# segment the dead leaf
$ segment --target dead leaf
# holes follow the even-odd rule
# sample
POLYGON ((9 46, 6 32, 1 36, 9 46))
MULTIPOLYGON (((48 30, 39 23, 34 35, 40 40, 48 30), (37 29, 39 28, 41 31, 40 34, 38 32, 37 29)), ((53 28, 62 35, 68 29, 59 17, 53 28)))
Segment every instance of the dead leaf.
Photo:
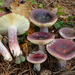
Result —
POLYGON ((59 9, 55 8, 51 11, 56 14, 58 10, 59 9))
POLYGON ((33 33, 34 33, 33 27, 32 29, 31 26, 27 32, 27 35, 29 35, 33 33))
POLYGON ((60 15, 60 19, 61 18, 65 19, 69 17, 67 14, 66 16, 60 15))
POLYGON ((26 57, 27 57, 29 53, 27 43, 23 43, 25 44, 22 44, 22 47, 23 51, 26 55, 26 57))
POLYGON ((15 2, 11 4, 11 6, 12 10, 10 10, 14 13, 20 14, 23 15, 30 21, 29 16, 29 12, 31 12, 31 6, 30 8, 31 3, 27 2, 26 2, 23 4, 18 4, 15 2))

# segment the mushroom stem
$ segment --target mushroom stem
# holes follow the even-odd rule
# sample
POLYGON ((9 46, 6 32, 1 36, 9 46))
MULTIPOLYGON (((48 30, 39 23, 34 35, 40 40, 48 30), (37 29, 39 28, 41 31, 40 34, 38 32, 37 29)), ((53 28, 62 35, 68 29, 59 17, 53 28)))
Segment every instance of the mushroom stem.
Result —
POLYGON ((0 36, 0 52, 4 58, 5 61, 12 61, 12 57, 7 49, 3 44, 1 41, 2 37, 1 39, 1 34, 0 36))
POLYGON ((60 69, 64 69, 66 66, 66 60, 58 59, 60 69))
POLYGON ((9 28, 8 26, 8 31, 9 43, 9 47, 11 51, 11 53, 15 56, 20 56, 18 55, 22 54, 22 50, 21 52, 20 47, 18 43, 17 36, 17 27, 15 26, 10 26, 9 28))
POLYGON ((43 51, 45 54, 45 45, 37 45, 39 46, 39 50, 43 51))
POLYGON ((48 34, 48 27, 40 27, 40 32, 47 32, 48 34))
POLYGON ((34 70, 39 72, 41 69, 40 63, 36 63, 35 65, 34 63, 34 69, 33 67, 34 70))

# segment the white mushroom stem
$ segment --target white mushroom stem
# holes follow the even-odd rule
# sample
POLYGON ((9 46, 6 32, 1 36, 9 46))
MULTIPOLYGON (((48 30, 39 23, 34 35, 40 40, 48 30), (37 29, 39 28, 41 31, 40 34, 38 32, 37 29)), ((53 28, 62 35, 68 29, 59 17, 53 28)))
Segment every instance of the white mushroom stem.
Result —
MULTIPOLYGON (((47 32, 48 34, 49 30, 48 32, 48 27, 40 27, 40 32, 47 32)), ((43 51, 45 54, 45 45, 39 45, 39 50, 43 51)))
POLYGON ((39 50, 43 51, 45 54, 45 45, 37 45, 39 46, 39 50))
POLYGON ((18 55, 22 54, 22 50, 21 52, 20 47, 18 43, 17 36, 17 27, 15 26, 11 26, 9 27, 8 28, 8 32, 9 42, 9 46, 11 53, 15 56, 20 56, 18 55))
POLYGON ((1 41, 1 35, 0 38, 0 52, 4 58, 5 61, 12 61, 12 57, 9 52, 7 48, 5 47, 1 41))
POLYGON ((40 27, 40 32, 47 32, 48 34, 48 27, 40 27))
POLYGON ((36 63, 35 65, 34 63, 34 69, 33 67, 34 70, 39 72, 41 70, 41 66, 40 63, 36 63))
POLYGON ((66 60, 58 59, 58 61, 60 69, 64 69, 66 66, 66 60))

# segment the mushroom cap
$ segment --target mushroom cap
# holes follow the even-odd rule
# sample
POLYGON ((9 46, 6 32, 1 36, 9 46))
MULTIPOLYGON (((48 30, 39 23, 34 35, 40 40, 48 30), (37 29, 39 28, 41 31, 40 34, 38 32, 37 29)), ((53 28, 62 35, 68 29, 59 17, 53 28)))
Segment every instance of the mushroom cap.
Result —
POLYGON ((44 52, 40 51, 35 51, 30 54, 29 55, 28 57, 27 55, 27 60, 32 63, 36 63, 34 64, 39 63, 40 63, 44 62, 47 58, 47 56, 44 52))
POLYGON ((28 30, 30 25, 28 19, 21 15, 20 14, 10 13, 11 14, 7 14, 1 17, 0 20, 0 32, 7 33, 8 33, 8 27, 12 26, 16 26, 17 28, 17 35, 19 35, 23 34, 28 30))
POLYGON ((57 20, 57 18, 58 20, 57 15, 50 11, 43 9, 36 9, 32 10, 30 14, 30 18, 31 22, 40 27, 49 27, 53 25, 57 20))
POLYGON ((59 33, 63 38, 68 39, 75 39, 75 30, 71 28, 65 27, 63 29, 62 27, 59 31, 59 33))
POLYGON ((32 34, 27 36, 27 39, 31 42, 35 44, 39 44, 44 45, 52 41, 53 41, 55 36, 53 34, 44 32, 36 32, 32 34))
POLYGON ((55 41, 54 39, 52 43, 51 41, 51 43, 46 45, 46 48, 49 53, 59 59, 65 60, 69 60, 73 58, 75 55, 75 43, 73 41, 66 39, 55 39, 55 41))

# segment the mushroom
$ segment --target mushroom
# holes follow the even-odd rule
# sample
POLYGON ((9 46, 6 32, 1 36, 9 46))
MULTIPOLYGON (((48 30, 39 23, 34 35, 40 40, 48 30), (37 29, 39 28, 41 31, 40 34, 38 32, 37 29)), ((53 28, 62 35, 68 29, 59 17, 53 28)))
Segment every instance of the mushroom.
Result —
POLYGON ((5 61, 12 61, 12 57, 9 52, 7 48, 5 47, 1 41, 3 37, 0 35, 0 52, 4 58, 5 61))
POLYGON ((50 11, 43 9, 36 9, 32 10, 30 14, 30 18, 31 22, 40 27, 40 31, 43 32, 47 32, 48 34, 48 27, 51 27, 57 20, 57 15, 50 11))
POLYGON ((63 27, 65 28, 61 28, 59 31, 59 33, 63 38, 72 40, 75 39, 75 30, 71 28, 67 27, 63 27))
POLYGON ((18 56, 22 54, 22 50, 21 52, 20 47, 18 43, 17 36, 17 35, 21 35, 25 33, 29 28, 29 23, 28 19, 21 15, 13 13, 9 13, 11 14, 7 14, 1 17, 0 20, 0 32, 7 33, 8 33, 8 36, 9 40, 8 38, 9 42, 9 47, 11 51, 11 52, 13 55, 14 56, 18 56))
POLYGON ((39 50, 40 51, 35 51, 28 55, 30 56, 27 56, 27 60, 31 63, 35 64, 34 65, 33 69, 38 72, 41 70, 41 65, 40 64, 44 62, 47 58, 47 55, 43 52, 39 50))
POLYGON ((72 59, 75 55, 75 43, 73 41, 66 39, 56 39, 54 40, 49 44, 46 45, 46 48, 49 53, 58 59, 59 65, 60 68, 63 69, 66 67, 66 61, 72 59))
POLYGON ((36 32, 32 34, 27 36, 27 39, 31 42, 35 44, 38 44, 39 46, 39 50, 41 50, 45 52, 45 45, 52 41, 53 41, 55 36, 53 34, 45 32, 36 32))

